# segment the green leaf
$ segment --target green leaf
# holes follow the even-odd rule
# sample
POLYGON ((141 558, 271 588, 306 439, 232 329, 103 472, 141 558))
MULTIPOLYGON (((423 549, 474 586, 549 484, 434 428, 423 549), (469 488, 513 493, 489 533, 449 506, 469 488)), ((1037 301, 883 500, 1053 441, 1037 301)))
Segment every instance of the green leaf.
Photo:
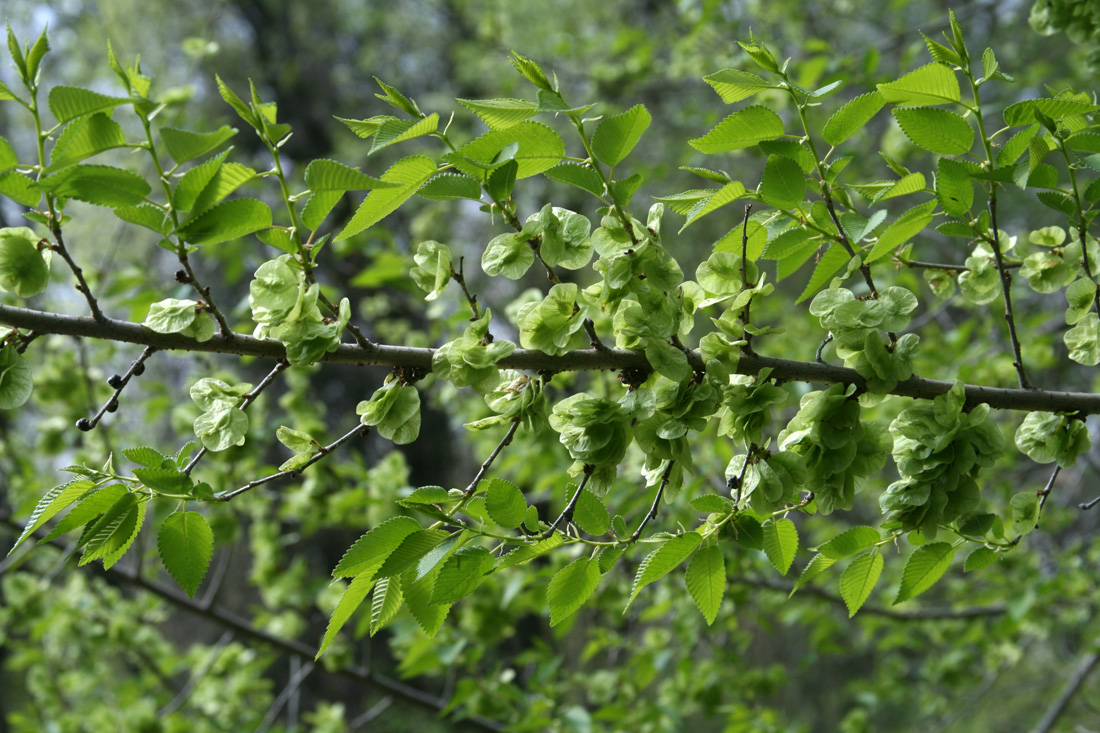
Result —
POLYGON ((374 140, 368 154, 372 154, 390 145, 434 133, 438 126, 438 114, 434 113, 421 119, 413 120, 406 120, 391 118, 382 123, 374 134, 374 140))
POLYGON ((817 551, 825 557, 836 560, 851 556, 874 545, 881 539, 879 531, 870 526, 860 526, 849 529, 818 547, 817 551))
POLYGON ((703 77, 703 80, 712 86, 726 104, 737 102, 765 89, 773 88, 773 86, 760 77, 754 74, 733 69, 725 69, 703 77))
POLYGON ((725 593, 727 581, 723 553, 718 545, 708 545, 694 554, 691 559, 685 577, 687 588, 696 606, 704 616, 708 625, 712 625, 720 608, 725 593))
POLYGON ((1036 529, 1039 519, 1040 497, 1035 490, 1016 493, 1011 499, 1010 504, 1012 515, 1012 528, 1018 535, 1026 535, 1036 529))
POLYGON ((838 561, 818 553, 811 560, 804 569, 790 594, 792 597, 794 593, 813 579, 833 566, 838 561))
POLYGON ((1020 126, 1042 121, 1039 116, 1045 116, 1056 123, 1070 116, 1089 114, 1100 110, 1100 105, 1093 104, 1069 99, 1050 99, 1043 98, 1026 100, 1012 104, 1005 108, 1003 115, 1007 126, 1020 126))
POLYGON ((828 144, 834 147, 845 141, 865 126, 885 104, 885 98, 880 92, 876 91, 853 98, 833 114, 826 123, 822 131, 822 136, 828 144))
POLYGON ((883 556, 877 552, 866 552, 855 559, 842 574, 839 583, 840 593, 849 611, 849 618, 853 617, 869 596, 880 576, 884 565, 883 556))
POLYGON ((418 190, 436 171, 436 165, 431 159, 424 156, 411 156, 398 161, 381 176, 382 181, 400 184, 398 187, 372 190, 363 201, 350 221, 336 237, 334 241, 346 239, 372 226, 395 210, 418 190))
POLYGON ((791 209, 800 205, 805 194, 805 176, 797 163, 789 158, 776 155, 770 155, 767 160, 762 176, 759 193, 766 203, 778 209, 791 209))
MULTIPOLYGON (((34 532, 55 516, 92 490, 94 486, 92 481, 85 479, 74 479, 73 481, 54 487, 43 496, 37 503, 22 532, 8 553, 9 556, 17 548, 34 532)), ((2 362, 5 349, 0 351, 0 364, 2 362)))
POLYGON ((448 533, 440 529, 426 529, 415 531, 402 539, 399 545, 392 550, 373 576, 379 578, 400 575, 416 564, 433 549, 448 538, 448 533))
POLYGON ((481 178, 485 170, 484 166, 493 162, 501 151, 511 144, 519 146, 513 158, 518 166, 516 177, 520 179, 541 173, 560 162, 565 153, 564 143, 553 129, 537 121, 527 121, 502 130, 492 130, 461 147, 453 153, 444 156, 445 160, 451 163, 461 172, 481 178))
POLYGON ((850 258, 841 246, 831 246, 820 257, 808 283, 796 302, 801 302, 814 295, 843 267, 849 262, 850 258))
POLYGON ((384 82, 375 75, 374 80, 382 89, 384 93, 374 95, 378 98, 388 103, 392 106, 415 118, 420 118, 424 116, 415 102, 411 100, 396 88, 384 82))
POLYGON ((111 97, 86 89, 68 86, 58 85, 51 89, 48 98, 48 103, 51 111, 58 122, 63 123, 81 116, 112 110, 119 105, 128 103, 130 99, 122 97, 111 97))
POLYGON ((870 252, 866 257, 866 262, 873 262, 891 253, 917 235, 931 222, 937 201, 930 201, 914 207, 905 212, 886 229, 870 252))
POLYGON ((385 521, 363 535, 347 550, 333 571, 333 578, 353 577, 372 569, 377 569, 394 549, 409 535, 421 529, 419 524, 410 517, 398 516, 385 521))
POLYGON ((270 208, 264 202, 250 198, 241 198, 223 202, 207 210, 179 229, 177 234, 192 245, 205 245, 234 240, 272 226, 272 216, 270 208))
POLYGON ((165 211, 151 204, 143 203, 137 206, 118 207, 114 209, 115 215, 123 221, 147 228, 165 237, 171 233, 172 227, 171 221, 165 211))
POLYGON ((1006 142, 998 153, 996 159, 997 167, 1007 167, 1012 165, 1023 153, 1029 149, 1031 140, 1036 134, 1039 129, 1039 124, 1033 124, 1015 134, 1006 142))
POLYGON ((103 559, 105 569, 109 569, 122 556, 132 543, 144 518, 144 501, 139 501, 135 494, 127 491, 96 522, 87 528, 78 545, 84 545, 79 567, 97 559, 103 559))
POLYGON ((611 517, 603 501, 590 491, 584 489, 578 498, 572 521, 584 532, 590 535, 599 536, 607 532, 610 527, 611 517))
POLYGON ((161 138, 169 154, 178 165, 198 158, 217 149, 238 133, 238 129, 223 124, 218 130, 207 133, 199 133, 176 128, 164 127, 159 130, 161 138))
POLYGON ((506 233, 493 238, 488 244, 482 254, 481 265, 482 269, 486 274, 494 277, 500 275, 510 279, 515 280, 523 276, 535 261, 534 250, 528 245, 528 238, 521 233, 506 233))
POLYGON ((0 174, 0 194, 23 206, 30 207, 36 207, 41 199, 41 194, 36 183, 28 176, 15 170, 0 174))
POLYGON ((788 572, 799 545, 798 532, 792 520, 785 518, 770 518, 762 524, 763 536, 763 548, 771 563, 784 575, 788 572))
POLYGON ((555 574, 548 587, 547 596, 551 627, 556 626, 571 617, 588 599, 599 585, 600 575, 598 564, 587 557, 581 557, 555 574))
POLYGON ((571 162, 562 162, 546 170, 542 175, 553 181, 567 184, 581 189, 588 192, 597 197, 602 197, 604 193, 604 186, 598 174, 589 166, 571 162))
POLYGON ((701 536, 695 532, 688 532, 669 540, 646 556, 639 567, 634 580, 628 607, 644 587, 669 573, 695 552, 701 542, 701 536))
POLYGON ((605 118, 598 124, 592 137, 591 145, 595 157, 606 165, 615 166, 624 159, 637 144, 651 122, 651 116, 644 106, 639 104, 623 113, 605 118))
POLYGON ((59 197, 75 199, 96 205, 109 207, 130 206, 140 204, 151 191, 150 185, 141 177, 129 171, 114 167, 99 165, 75 165, 60 170, 36 183, 40 189, 59 197))
POLYGON ((121 126, 105 114, 99 113, 72 122, 65 129, 51 151, 50 164, 46 171, 53 171, 78 162, 103 151, 124 146, 126 142, 121 126))
POLYGON ((919 546, 909 558, 903 571, 901 584, 893 605, 910 599, 926 591, 940 579, 952 562, 956 549, 946 542, 937 542, 919 546))
POLYGON ((984 569, 998 560, 1000 556, 994 551, 986 547, 978 547, 968 555, 964 563, 964 572, 969 572, 984 569))
POLYGON ((438 201, 464 199, 479 201, 482 195, 481 184, 474 178, 464 174, 450 173, 443 173, 433 177, 418 190, 416 194, 426 199, 438 201))
POLYGON ((111 484, 110 485, 98 487, 84 493, 73 507, 46 536, 38 541, 39 544, 53 540, 93 520, 102 514, 118 501, 127 490, 122 484, 111 484))
POLYGON ((495 560, 490 552, 480 547, 465 547, 460 549, 447 559, 440 569, 433 586, 431 600, 432 604, 454 603, 469 595, 481 583, 485 576, 493 567, 495 560))
POLYGON ((720 189, 708 189, 712 194, 701 198, 689 209, 685 212, 688 218, 679 231, 683 231, 690 225, 707 215, 726 205, 743 197, 746 193, 746 189, 740 182, 734 181, 725 185, 720 189))
POLYGON ((189 597, 194 598, 200 584, 207 571, 212 557, 214 544, 212 531, 205 518, 199 512, 174 512, 166 518, 159 529, 157 547, 164 566, 189 597))
POLYGON ((456 99, 456 101, 479 116, 490 129, 504 129, 520 123, 537 113, 538 105, 530 101, 506 98, 479 100, 456 99))
POLYGON ((764 106, 751 106, 728 116, 703 137, 688 141, 690 145, 701 152, 710 154, 746 148, 765 140, 780 138, 783 134, 782 121, 776 113, 764 106))
POLYGON ((431 638, 439 631, 450 609, 450 604, 436 604, 431 601, 434 584, 441 569, 437 568, 433 572, 418 578, 415 569, 411 569, 401 576, 402 590, 405 596, 405 604, 427 637, 431 638))
POLYGON ((370 632, 372 636, 392 620, 403 603, 404 599, 400 580, 395 578, 383 578, 374 584, 372 596, 370 619, 370 632))
POLYGON ((44 292, 49 282, 49 268, 38 246, 39 239, 33 230, 26 227, 11 227, 0 229, 0 291, 11 292, 22 298, 29 298, 44 292))
POLYGON ((365 573, 355 577, 343 594, 328 623, 323 640, 314 659, 319 659, 334 639, 336 635, 362 603, 374 584, 374 578, 365 573))
POLYGON ((497 571, 512 566, 524 564, 550 551, 563 544, 562 534, 557 532, 549 538, 530 544, 520 546, 500 559, 495 569, 497 571))
POLYGON ((553 92, 554 90, 542 69, 536 62, 529 58, 521 55, 513 50, 509 59, 516 70, 529 81, 537 87, 542 90, 553 92))
POLYGON ((526 515, 527 507, 526 499, 520 489, 510 482, 494 478, 489 482, 489 486, 485 496, 486 509, 491 519, 500 526, 509 529, 515 529, 522 524, 526 515))
POLYGON ((319 159, 311 162, 307 167, 305 173, 305 182, 310 191, 337 191, 368 190, 378 188, 393 188, 400 187, 400 183, 378 180, 355 169, 333 160, 319 159))
POLYGON ((963 217, 967 216, 973 204, 974 198, 974 184, 966 167, 958 162, 942 157, 938 162, 936 181, 936 187, 937 199, 942 209, 949 215, 963 217))
POLYGON ((907 74, 896 81, 877 85, 878 90, 886 102, 895 105, 917 106, 924 105, 935 105, 961 101, 959 83, 955 73, 950 67, 934 61, 907 74))
POLYGON ((919 147, 934 153, 949 155, 960 155, 969 151, 972 146, 975 134, 973 129, 963 117, 951 111, 928 107, 905 107, 892 110, 893 115, 909 140, 919 147))

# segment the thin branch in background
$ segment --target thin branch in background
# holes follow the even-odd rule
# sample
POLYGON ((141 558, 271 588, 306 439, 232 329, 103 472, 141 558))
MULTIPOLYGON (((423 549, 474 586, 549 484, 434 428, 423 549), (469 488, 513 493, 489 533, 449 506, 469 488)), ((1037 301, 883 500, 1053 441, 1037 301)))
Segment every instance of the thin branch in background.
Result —
POLYGON ((656 494, 649 510, 642 520, 637 528, 632 534, 630 538, 630 542, 637 542, 648 523, 657 516, 664 491, 670 479, 675 460, 670 460, 663 474, 656 494))
POLYGON ((1011 275, 1007 270, 1001 250, 997 214, 996 184, 994 182, 991 189, 989 203, 989 208, 992 233, 990 244, 994 254, 1001 280, 1003 297, 1005 308, 1004 318, 1007 323, 1014 356, 1014 365, 1017 371, 1020 389, 1029 389, 1030 385, 1024 368, 1020 343, 1017 335, 1010 291, 1011 275))
POLYGON ((560 525, 571 520, 580 496, 584 490, 595 468, 592 464, 584 464, 583 477, 566 507, 545 532, 542 533, 541 539, 545 539, 551 537, 560 525))
POLYGON ((197 686, 209 673, 225 648, 233 639, 233 631, 225 631, 219 639, 214 648, 208 653, 207 657, 199 667, 193 672, 184 686, 171 701, 158 712, 158 718, 162 719, 172 714, 186 702, 197 686))
POLYGON ((232 553, 233 544, 229 544, 222 549, 218 554, 217 562, 209 578, 200 604, 208 610, 212 606, 223 583, 229 566, 232 553))
POLYGON ((141 375, 145 369, 145 362, 158 350, 154 347, 147 346, 123 375, 114 375, 108 379, 108 385, 114 388, 113 394, 91 418, 82 418, 75 424, 81 431, 89 431, 94 429, 106 413, 116 411, 120 405, 118 399, 122 392, 130 381, 132 377, 141 375))
POLYGON ((1061 470, 1061 465, 1056 465, 1044 489, 1039 492, 1040 500, 1036 520, 1036 528, 1038 527, 1043 509, 1051 493, 1055 481, 1061 470))
MULTIPOLYGON (((263 378, 259 384, 246 395, 237 409, 244 412, 275 379, 284 370, 289 367, 289 363, 284 359, 278 362, 267 375, 263 378)), ((189 475, 197 464, 207 452, 206 446, 202 446, 195 454, 184 469, 183 473, 189 475)))
POLYGON ((205 310, 212 314, 219 326, 221 335, 228 340, 232 340, 235 334, 222 312, 214 301, 210 286, 203 286, 198 280, 190 263, 185 244, 181 241, 177 246, 177 257, 184 269, 176 274, 176 281, 190 283, 202 300, 205 310))
POLYGON ((1083 510, 1090 510, 1098 504, 1100 504, 1100 495, 1091 501, 1079 504, 1079 508, 1083 510))
POLYGON ((54 218, 51 229, 57 243, 51 245, 52 249, 60 254, 72 271, 77 281, 77 290, 83 294, 88 304, 93 319, 98 322, 102 322, 106 319, 84 276, 82 268, 73 260, 64 243, 62 232, 59 222, 54 218))
POLYGON ((223 501, 229 501, 235 497, 261 485, 286 477, 296 477, 307 468, 328 455, 357 435, 366 436, 371 428, 360 424, 344 435, 328 445, 324 446, 303 465, 294 469, 282 471, 251 481, 244 485, 231 491, 216 495, 214 500, 223 501))
POLYGON ((466 282, 463 269, 464 261, 464 257, 460 257, 457 270, 452 263, 451 268, 451 276, 454 281, 459 284, 466 298, 472 313, 471 321, 476 321, 481 317, 476 295, 471 293, 466 282))
MULTIPOLYGON (((748 234, 747 229, 752 208, 752 203, 746 205, 742 233, 742 246, 740 272, 742 290, 748 290, 750 286, 747 271, 747 252, 748 234)), ((753 335, 746 329, 744 336, 745 344, 741 347, 741 351, 747 353, 753 353, 752 344, 753 335)), ((740 317, 742 324, 747 327, 750 323, 750 315, 751 299, 743 308, 740 317)))
POLYGON ((361 715, 351 721, 349 724, 350 729, 354 731, 377 719, 386 710, 393 704, 393 697, 386 696, 361 715))
MULTIPOLYGON (((274 723, 279 713, 297 692, 299 687, 315 668, 315 663, 311 661, 302 662, 300 657, 292 656, 290 662, 294 669, 287 683, 272 704, 260 725, 256 730, 257 733, 265 733, 274 723)), ((294 728, 292 721, 289 727, 294 728)))
POLYGON ((1100 652, 1094 651, 1081 657, 1077 666, 1058 697, 1049 706, 1043 716, 1030 733, 1049 733, 1065 711, 1092 671, 1100 661, 1100 652))
POLYGON ((490 468, 502 450, 511 443, 521 421, 521 417, 515 417, 507 432, 487 459, 484 461, 479 470, 464 492, 465 496, 470 496, 475 492, 478 485, 490 468))

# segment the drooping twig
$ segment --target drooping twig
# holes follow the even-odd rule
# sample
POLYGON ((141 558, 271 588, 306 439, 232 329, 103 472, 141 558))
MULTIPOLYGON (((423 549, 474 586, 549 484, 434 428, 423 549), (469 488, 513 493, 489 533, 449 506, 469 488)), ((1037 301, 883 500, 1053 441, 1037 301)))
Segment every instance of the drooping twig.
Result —
MULTIPOLYGON (((0 304, 0 323, 51 334, 104 339, 184 351, 244 355, 273 359, 286 359, 286 351, 281 342, 238 334, 231 342, 217 335, 204 343, 180 334, 158 334, 139 324, 111 319, 98 322, 90 318, 49 313, 0 304)), ((519 349, 498 362, 498 368, 553 372, 638 369, 652 371, 643 351, 609 348, 575 350, 556 356, 529 349, 519 349)), ((991 408, 1025 411, 1076 412, 1085 415, 1100 413, 1100 394, 1033 389, 1007 389, 970 384, 965 386, 967 406, 988 403, 991 408)), ((827 364, 743 353, 738 362, 736 373, 752 376, 764 368, 770 368, 774 379, 824 384, 845 383, 864 390, 867 382, 854 369, 827 364)), ((379 344, 369 350, 350 344, 343 344, 334 351, 322 355, 320 362, 414 368, 430 372, 434 349, 379 344)), ((931 399, 948 392, 955 383, 911 376, 896 386, 889 394, 920 399, 931 399)), ((689 362, 695 370, 702 370, 704 365, 698 351, 690 351, 689 362)))
POLYGON ((65 261, 73 273, 77 281, 77 290, 83 294, 87 302, 93 319, 97 321, 104 321, 105 317, 84 276, 82 268, 73 260, 64 243, 61 227, 56 218, 52 220, 51 230, 56 241, 52 247, 65 261))
MULTIPOLYGON (((275 379, 284 370, 289 367, 289 363, 285 359, 279 361, 273 368, 261 381, 261 382, 246 395, 237 409, 244 412, 275 379)), ((207 452, 207 448, 203 446, 195 454, 183 470, 184 473, 189 475, 197 464, 207 452)))
POLYGON ((631 543, 637 542, 648 523, 652 520, 656 518, 665 488, 669 482, 675 460, 670 460, 665 470, 662 475, 660 483, 649 511, 645 515, 637 528, 632 534, 630 538, 631 543))
POLYGON ((997 218, 996 184, 994 183, 990 194, 989 203, 990 218, 992 233, 990 244, 993 250, 1002 285, 1002 290, 1005 307, 1004 319, 1007 323, 1015 361, 1014 365, 1017 371, 1020 389, 1026 389, 1030 388, 1023 363, 1020 343, 1017 335, 1010 291, 1011 276, 1006 267, 1000 245, 997 218))
POLYGON ((521 422, 521 417, 516 417, 503 438, 490 455, 483 463, 477 473, 464 492, 465 496, 470 496, 475 492, 478 485, 490 468, 502 450, 510 444, 521 422))
POLYGON ((91 418, 81 418, 75 425, 82 431, 90 431, 98 425, 105 413, 117 411, 119 404, 118 398, 133 376, 137 376, 144 372, 145 366, 145 361, 158 350, 154 347, 148 345, 131 365, 123 375, 114 375, 108 380, 108 384, 114 388, 114 393, 91 418))
POLYGON ((458 283, 464 294, 471 309, 472 313, 471 321, 476 321, 481 317, 476 295, 472 294, 468 288, 463 272, 464 257, 459 257, 459 264, 457 269, 451 264, 451 276, 454 281, 458 283))
POLYGON ((307 468, 328 455, 335 450, 358 435, 366 436, 370 430, 369 426, 357 425, 355 428, 326 446, 321 447, 308 461, 298 468, 278 472, 252 481, 234 490, 215 495, 215 500, 222 501, 228 501, 239 495, 259 486, 282 478, 298 476, 307 468))
POLYGON ((576 489, 566 507, 545 532, 542 533, 541 539, 546 539, 552 536, 557 529, 563 522, 567 522, 571 520, 581 493, 583 492, 589 479, 593 472, 595 467, 590 464, 585 464, 583 471, 583 478, 576 489))

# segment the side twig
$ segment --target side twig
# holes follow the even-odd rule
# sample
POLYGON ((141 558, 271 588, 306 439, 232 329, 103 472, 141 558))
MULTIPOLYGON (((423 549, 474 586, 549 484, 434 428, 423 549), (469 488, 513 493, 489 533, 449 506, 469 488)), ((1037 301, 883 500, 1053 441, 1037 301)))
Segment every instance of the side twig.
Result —
POLYGON ((89 431, 95 428, 106 413, 116 411, 119 406, 118 398, 129 382, 132 377, 141 375, 145 369, 145 362, 158 350, 154 347, 148 345, 131 365, 123 375, 114 375, 108 380, 108 384, 114 388, 114 393, 91 418, 81 418, 75 425, 82 431, 89 431))
POLYGON ((997 210, 996 187, 993 183, 989 201, 989 206, 992 235, 990 245, 993 250, 1001 281, 1005 312, 1004 317, 1007 323, 1015 361, 1014 365, 1017 371, 1020 389, 1029 389, 1030 385, 1024 368, 1020 344, 1017 334, 1010 291, 1011 276, 1006 267, 999 241, 999 230, 997 220, 997 210))
POLYGON ((69 253, 64 243, 60 222, 54 219, 51 227, 56 243, 51 246, 65 261, 73 273, 77 281, 77 290, 83 294, 87 302, 93 319, 100 322, 104 321, 105 317, 84 276, 83 270, 74 260, 69 253))
POLYGON ((587 483, 595 468, 593 465, 588 464, 584 465, 583 478, 572 496, 566 507, 545 532, 542 533, 541 539, 546 539, 552 536, 557 529, 563 522, 567 522, 571 520, 580 496, 586 487, 587 483))
POLYGON ((478 485, 484 477, 502 450, 510 444, 520 424, 520 418, 516 417, 503 438, 490 455, 483 463, 477 473, 464 492, 465 496, 470 496, 475 492, 478 485))
POLYGON ((670 479, 675 460, 670 460, 663 474, 652 504, 649 510, 642 520, 637 528, 632 534, 630 538, 631 543, 637 542, 648 523, 657 516, 664 491, 670 479))

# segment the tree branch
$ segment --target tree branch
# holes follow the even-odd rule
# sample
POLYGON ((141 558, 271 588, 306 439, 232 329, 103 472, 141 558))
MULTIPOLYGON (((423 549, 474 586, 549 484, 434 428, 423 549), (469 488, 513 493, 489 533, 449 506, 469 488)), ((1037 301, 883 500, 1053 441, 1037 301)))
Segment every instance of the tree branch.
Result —
POLYGON ((1047 733, 1051 731, 1093 669, 1100 661, 1100 652, 1092 652, 1082 657, 1076 669, 1066 684, 1058 698, 1052 702, 1043 716, 1033 729, 1031 733, 1047 733))
MULTIPOLYGON (((285 360, 286 353, 282 343, 238 334, 229 341, 217 335, 204 343, 180 334, 158 334, 137 323, 111 319, 98 322, 91 318, 55 314, 0 304, 0 324, 52 334, 93 338, 140 344, 158 349, 232 354, 285 360)), ((647 372, 651 370, 643 351, 606 348, 577 350, 556 357, 535 350, 519 349, 497 363, 499 368, 555 372, 570 371, 639 369, 647 372)), ((967 407, 986 402, 993 409, 1025 411, 1075 412, 1083 415, 1100 413, 1100 394, 1032 389, 1013 389, 965 384, 967 407)), ((823 384, 844 383, 866 390, 866 381, 852 368, 749 354, 741 354, 736 372, 750 376, 755 375, 763 368, 771 368, 773 379, 823 384)), ((343 344, 338 349, 323 356, 321 362, 417 368, 430 373, 433 349, 379 344, 368 350, 352 344, 343 344)), ((932 399, 949 391, 953 382, 912 377, 897 385, 889 394, 920 399, 932 399)), ((691 351, 688 356, 694 370, 703 370, 705 366, 698 351, 691 351)))

